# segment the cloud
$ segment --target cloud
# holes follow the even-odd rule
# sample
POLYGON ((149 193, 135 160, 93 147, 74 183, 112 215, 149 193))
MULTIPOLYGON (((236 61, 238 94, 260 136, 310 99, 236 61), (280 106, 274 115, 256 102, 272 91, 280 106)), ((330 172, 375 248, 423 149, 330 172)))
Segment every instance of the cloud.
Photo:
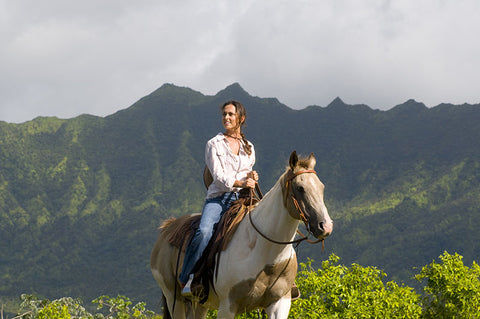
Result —
POLYGON ((453 2, 446 2, 442 5, 435 2, 419 5, 415 2, 353 1, 330 1, 320 5, 310 2, 303 6, 293 7, 286 3, 275 8, 272 6, 253 10, 243 23, 251 32, 240 31, 236 38, 240 41, 237 52, 242 56, 238 69, 243 71, 244 80, 239 82, 252 86, 256 78, 260 78, 254 86, 260 95, 281 93, 283 102, 298 107, 310 104, 328 104, 335 96, 340 96, 350 103, 365 103, 378 108, 388 108, 411 98, 417 98, 431 105, 445 101, 458 103, 478 101, 478 94, 471 84, 475 71, 469 65, 475 64, 475 54, 478 50, 478 45, 472 38, 479 31, 479 23, 473 18, 471 10, 478 13, 478 4, 458 6, 453 2), (268 12, 273 12, 268 24, 261 20, 261 16, 267 16, 268 12), (249 69, 257 70, 254 75, 249 69))
POLYGON ((337 96, 352 104, 363 103, 375 108, 387 109, 412 98, 431 106, 444 102, 457 104, 480 102, 476 74, 480 45, 476 39, 480 29, 480 5, 475 0, 455 1, 389 1, 375 0, 361 1, 333 0, 322 1, 306 0, 293 1, 277 0, 230 2, 215 0, 190 1, 117 0, 69 2, 60 0, 47 0, 40 3, 32 0, 0 1, 0 121, 21 122, 40 116, 55 116, 67 118, 86 113, 104 116, 129 106, 164 83, 188 86, 205 94, 214 94, 233 82, 239 82, 250 94, 265 97, 276 97, 291 107, 300 108, 313 104, 326 105, 337 96))

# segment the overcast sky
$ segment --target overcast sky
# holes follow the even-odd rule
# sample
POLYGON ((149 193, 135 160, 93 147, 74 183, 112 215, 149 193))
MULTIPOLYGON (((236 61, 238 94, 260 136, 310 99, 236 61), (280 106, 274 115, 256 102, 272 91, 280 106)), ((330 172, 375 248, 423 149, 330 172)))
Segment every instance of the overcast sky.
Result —
POLYGON ((206 0, 0 0, 0 120, 19 123, 41 116, 69 118, 85 113, 104 116, 128 107, 136 101, 166 83, 189 87, 208 95, 213 95, 236 81, 251 95, 262 97, 275 97, 288 106, 298 109, 314 104, 326 107, 338 95, 348 104, 366 104, 375 109, 389 109, 410 99, 414 99, 431 107, 443 103, 480 103, 480 0, 404 0, 398 1, 364 0, 244 0, 240 1, 206 0))

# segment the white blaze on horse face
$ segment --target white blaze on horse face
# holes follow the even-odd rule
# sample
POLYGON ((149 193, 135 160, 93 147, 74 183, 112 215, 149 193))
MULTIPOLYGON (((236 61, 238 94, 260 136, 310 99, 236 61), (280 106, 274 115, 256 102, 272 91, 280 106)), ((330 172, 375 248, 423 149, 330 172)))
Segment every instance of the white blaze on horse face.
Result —
POLYGON ((333 223, 328 213, 328 211, 324 203, 324 191, 325 187, 316 174, 309 173, 297 176, 296 181, 297 185, 304 191, 304 201, 302 209, 304 209, 312 232, 317 238, 324 238, 330 235, 333 229, 333 223))

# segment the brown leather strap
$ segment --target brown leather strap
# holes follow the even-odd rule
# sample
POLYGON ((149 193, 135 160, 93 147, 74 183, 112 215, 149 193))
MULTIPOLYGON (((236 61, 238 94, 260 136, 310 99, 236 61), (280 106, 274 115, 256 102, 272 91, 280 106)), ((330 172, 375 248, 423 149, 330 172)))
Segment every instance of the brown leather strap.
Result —
POLYGON ((295 173, 292 172, 294 171, 290 171, 289 175, 286 180, 286 182, 290 182, 292 180, 297 176, 306 173, 312 173, 316 174, 316 171, 314 170, 303 170, 295 173))
MULTIPOLYGON (((285 245, 299 243, 305 240, 310 243, 314 244, 322 241, 322 252, 324 247, 324 241, 323 239, 315 241, 308 239, 308 236, 303 235, 297 228, 297 233, 302 237, 296 240, 290 241, 278 241, 270 238, 261 231, 254 223, 252 219, 252 215, 251 210, 253 198, 255 194, 253 189, 250 189, 251 194, 250 195, 250 204, 248 208, 247 214, 249 215, 249 220, 253 227, 262 237, 271 242, 277 244, 285 245)), ((307 221, 305 215, 302 210, 294 196, 292 191, 292 198, 294 202, 295 206, 300 212, 300 216, 302 216, 302 220, 307 226, 307 221)), ((295 177, 301 174, 306 173, 317 173, 313 170, 307 170, 298 172, 287 179, 287 184, 295 177)), ((262 196, 258 184, 258 183, 256 183, 256 189, 259 194, 261 200, 262 196)))
MULTIPOLYGON (((253 227, 262 237, 271 242, 277 244, 285 245, 289 244, 298 243, 302 241, 307 239, 306 237, 302 238, 292 241, 278 241, 271 238, 270 238, 257 228, 252 219, 252 217, 251 206, 249 205, 247 214, 248 214, 250 222, 253 227)), ((253 198, 253 189, 251 189, 251 198, 253 198)))
POLYGON ((255 184, 255 189, 258 196, 260 200, 263 198, 263 195, 259 186, 258 182, 256 183, 255 184))

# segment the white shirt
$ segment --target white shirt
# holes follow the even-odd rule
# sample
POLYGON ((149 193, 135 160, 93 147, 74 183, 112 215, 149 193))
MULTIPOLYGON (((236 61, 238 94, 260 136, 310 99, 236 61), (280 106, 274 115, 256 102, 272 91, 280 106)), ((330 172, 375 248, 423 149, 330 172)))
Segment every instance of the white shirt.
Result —
POLYGON ((255 163, 255 151, 252 143, 248 142, 252 147, 250 156, 246 153, 242 141, 240 146, 239 155, 235 155, 230 148, 228 140, 222 133, 219 133, 207 142, 205 150, 205 161, 213 177, 213 181, 210 185, 207 192, 207 198, 211 198, 219 196, 227 192, 238 192, 242 188, 233 187, 235 180, 241 181, 246 179, 248 173, 252 170, 255 163))

